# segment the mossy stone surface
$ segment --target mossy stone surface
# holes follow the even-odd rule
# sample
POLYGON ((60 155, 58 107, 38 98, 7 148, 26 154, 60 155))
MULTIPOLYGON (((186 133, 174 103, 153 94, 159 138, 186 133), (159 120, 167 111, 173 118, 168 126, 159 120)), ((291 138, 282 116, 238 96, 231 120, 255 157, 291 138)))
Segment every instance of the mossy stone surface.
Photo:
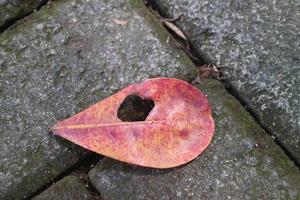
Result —
POLYGON ((4 28, 10 23, 20 18, 33 11, 46 1, 44 0, 0 0, 0 30, 4 28))

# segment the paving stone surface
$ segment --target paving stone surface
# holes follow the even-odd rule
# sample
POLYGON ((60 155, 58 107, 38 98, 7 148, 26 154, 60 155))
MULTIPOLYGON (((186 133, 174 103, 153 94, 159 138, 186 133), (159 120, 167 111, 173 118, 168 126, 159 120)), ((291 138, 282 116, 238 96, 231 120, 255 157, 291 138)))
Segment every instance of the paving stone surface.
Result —
POLYGON ((45 0, 0 0, 0 31, 3 26, 8 24, 8 23, 14 21, 12 20, 18 19, 31 12, 35 9, 39 7, 41 4, 45 2, 45 0))
POLYGON ((160 76, 167 77, 175 77, 187 80, 191 80, 196 73, 193 65, 184 53, 167 43, 168 34, 147 11, 141 1, 124 1, 80 0, 71 0, 69 1, 53 1, 38 12, 31 15, 17 25, 2 33, 0 37, 0 167, 0 199, 19 199, 29 196, 39 188, 52 180, 64 171, 79 161, 85 153, 81 148, 72 145, 68 142, 49 134, 50 128, 59 120, 67 118, 94 103, 112 94, 121 88, 131 83, 141 81, 147 78, 160 76), (120 25, 114 22, 114 19, 128 21, 127 25, 120 25))
POLYGON ((258 118, 279 140, 293 156, 300 166, 300 86, 299 82, 300 72, 300 25, 299 21, 300 3, 298 0, 278 0, 244 1, 240 0, 228 1, 219 0, 215 1, 199 0, 154 0, 164 13, 172 17, 178 16, 181 12, 185 17, 178 25, 187 35, 195 49, 206 60, 228 68, 221 68, 233 88, 256 114, 258 118))
POLYGON ((36 200, 95 200, 94 196, 87 190, 84 184, 85 183, 82 183, 78 177, 70 175, 55 183, 45 191, 33 199, 36 200))
POLYGON ((225 89, 221 83, 215 80, 206 80, 198 86, 207 94, 212 107, 216 126, 216 130, 211 144, 200 156, 193 161, 185 165, 173 169, 161 170, 140 167, 129 165, 107 158, 102 159, 97 165, 89 174, 89 179, 94 186, 100 193, 103 199, 117 200, 126 199, 161 199, 165 200, 184 199, 261 199, 300 199, 300 171, 273 140, 273 139, 258 126, 254 120, 236 100, 225 89))

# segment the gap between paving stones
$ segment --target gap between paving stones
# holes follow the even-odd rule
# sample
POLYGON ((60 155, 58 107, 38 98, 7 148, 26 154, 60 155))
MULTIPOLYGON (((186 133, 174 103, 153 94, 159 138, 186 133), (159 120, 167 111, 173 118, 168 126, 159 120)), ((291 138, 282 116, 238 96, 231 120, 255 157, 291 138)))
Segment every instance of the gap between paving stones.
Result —
MULTIPOLYGON (((257 112, 250 107, 247 103, 247 101, 243 98, 239 92, 230 82, 225 79, 226 80, 220 80, 224 85, 227 92, 234 96, 246 110, 255 120, 256 123, 268 134, 273 138, 275 143, 282 149, 289 158, 297 167, 299 170, 300 168, 300 163, 297 162, 296 159, 291 152, 289 152, 287 148, 283 145, 267 126, 262 123, 258 116, 257 112)), ((194 64, 198 65, 198 62, 205 64, 209 64, 213 63, 211 62, 206 58, 204 58, 201 56, 195 51, 192 43, 190 43, 190 50, 191 50, 190 54, 197 58, 199 61, 195 63, 195 61, 190 55, 186 53, 187 56, 192 60, 194 64)), ((159 13, 160 16, 165 17, 162 11, 156 4, 153 0, 145 0, 144 2, 148 5, 147 7, 150 11, 149 6, 150 6, 159 13)), ((170 32, 169 32, 172 36, 175 41, 177 37, 174 36, 174 33, 170 32)))
MULTIPOLYGON (((29 199, 34 197, 38 195, 49 188, 49 187, 52 183, 56 182, 79 169, 79 168, 87 162, 88 158, 86 156, 90 155, 91 154, 87 154, 80 160, 76 164, 65 170, 52 180, 46 184, 45 184, 38 188, 39 189, 28 197, 29 199)), ((193 74, 195 74, 195 71, 193 71, 193 74)), ((192 78, 187 79, 190 80, 192 80, 192 78)), ((186 60, 188 61, 189 59, 187 58, 186 60)), ((193 67, 191 64, 190 67, 193 67)), ((183 74, 185 73, 181 73, 179 74, 183 74)), ((181 78, 179 76, 179 75, 177 77, 181 78)), ((28 15, 27 15, 28 17, 30 16, 28 15)), ((180 55, 182 54, 180 53, 179 53, 180 55)), ((183 52, 182 55, 184 55, 183 52)), ((169 65, 172 66, 174 65, 169 65)), ((174 74, 173 76, 175 76, 174 74)))
POLYGON ((104 157, 102 157, 98 154, 92 152, 88 154, 83 158, 83 159, 68 169, 61 174, 52 181, 38 189, 38 190, 31 195, 26 198, 27 199, 33 199, 45 191, 49 188, 55 183, 61 180, 69 175, 79 176, 79 178, 81 178, 80 176, 82 175, 86 176, 84 178, 85 181, 83 182, 88 184, 89 185, 85 188, 89 191, 94 195, 96 196, 100 196, 98 191, 92 186, 88 180, 87 176, 88 171, 102 159, 104 157), (85 172, 87 173, 82 173, 78 174, 77 171, 80 170, 85 172))
POLYGON ((268 134, 272 137, 274 141, 284 152, 300 171, 300 165, 296 160, 291 152, 289 152, 287 148, 283 145, 267 126, 263 124, 259 118, 257 113, 249 107, 247 103, 240 94, 236 88, 231 85, 228 81, 224 80, 220 81, 224 84, 226 91, 236 98, 245 109, 254 119, 259 126, 268 134))
MULTIPOLYGON (((33 199, 49 189, 53 184, 72 174, 81 168, 90 169, 102 159, 103 157, 95 153, 91 152, 92 153, 87 154, 84 158, 73 166, 68 169, 57 177, 52 181, 38 189, 36 192, 26 198, 27 199, 33 199)), ((100 200, 100 195, 98 191, 94 187, 88 179, 88 175, 84 174, 87 180, 88 185, 87 189, 94 195, 98 197, 100 200)), ((17 19, 11 24, 2 30, 0 28, 0 34, 7 29, 17 23, 17 21, 30 15, 34 12, 33 11, 22 17, 17 19)), ((37 10, 39 10, 40 9, 50 1, 46 0, 37 10)), ((206 62, 201 62, 203 60, 200 60, 201 63, 205 63, 206 62)), ((175 39, 174 35, 172 37, 175 39)), ((75 176, 77 176, 76 173, 75 176)))
MULTIPOLYGON (((56 178, 55 180, 39 189, 38 191, 28 198, 34 198, 32 197, 36 196, 48 188, 52 183, 56 182, 61 179, 70 174, 78 169, 82 166, 86 164, 86 162, 91 163, 98 161, 96 158, 93 158, 94 155, 90 154, 81 161, 67 170, 56 178)), ((237 91, 228 84, 228 82, 224 81, 223 84, 227 85, 226 90, 231 94, 245 107, 247 105, 239 95, 237 91)), ((247 109, 254 118, 259 125, 268 133, 271 135, 272 135, 257 119, 257 118, 253 112, 251 110, 247 109)), ((21 16, 21 18, 14 20, 12 23, 2 30, 1 28, 0 30, 0 34, 6 29, 15 24, 18 20, 22 18, 21 16)), ((292 161, 293 160, 290 155, 280 143, 276 140, 276 142, 285 152, 289 157, 292 161)), ((24 16, 23 17, 29 16, 28 15, 32 14, 32 12, 24 16)), ((45 4, 41 5, 41 7, 40 8, 48 2, 49 1, 45 1, 45 4)), ((196 56, 202 60, 205 60, 198 56, 198 55, 196 56)), ((297 167, 299 168, 298 164, 297 167)))
POLYGON ((82 181, 81 177, 76 176, 72 175, 69 175, 52 185, 49 189, 41 194, 34 198, 34 200, 48 200, 59 199, 63 199, 68 200, 66 199, 75 200, 99 200, 101 199, 97 196, 96 196, 89 191, 86 186, 86 183, 82 181))
MULTIPOLYGON (((81 166, 86 165, 86 162, 91 163, 96 163, 96 159, 98 161, 95 156, 95 155, 90 154, 92 155, 89 155, 80 162, 75 165, 55 179, 55 180, 39 189, 38 191, 28 198, 32 198, 38 195, 49 188, 52 184, 60 180, 79 169, 81 166)), ((238 100, 245 108, 254 118, 255 120, 259 125, 261 127, 269 134, 272 136, 274 135, 258 120, 258 119, 255 112, 254 113, 251 109, 247 108, 247 104, 239 94, 239 92, 230 84, 225 80, 221 82, 225 85, 226 90, 238 100)), ((276 144, 280 146, 288 156, 296 165, 299 169, 299 167, 289 152, 284 148, 279 141, 275 139, 276 144)), ((202 58, 193 51, 192 54, 196 56, 200 61, 204 63, 209 64, 209 61, 206 60, 202 58)), ((94 190, 89 183, 89 190, 95 191, 94 190)), ((177 37, 173 37, 174 39, 177 37)), ((190 45, 193 46, 193 44, 190 45)))
POLYGON ((226 80, 231 83, 241 96, 251 110, 253 110, 262 124, 268 127, 270 131, 292 155, 300 166, 299 149, 299 111, 298 107, 299 99, 299 87, 297 87, 297 76, 300 72, 296 46, 297 42, 296 35, 298 27, 295 15, 297 8, 292 4, 285 1, 265 1, 246 3, 227 1, 219 1, 212 3, 202 0, 198 0, 196 5, 194 1, 186 1, 183 3, 177 0, 168 0, 164 1, 156 0, 152 0, 160 7, 162 12, 168 17, 175 17, 182 13, 186 16, 183 20, 177 22, 177 24, 188 36, 199 54, 212 62, 225 67, 220 69, 228 79, 226 80), (268 51, 264 51, 260 49, 268 49, 268 51))
POLYGON ((8 29, 17 23, 18 21, 23 19, 35 12, 38 12, 43 6, 47 5, 50 0, 43 0, 38 6, 31 11, 22 15, 14 17, 15 18, 10 19, 0 27, 0 35, 6 30, 8 29))

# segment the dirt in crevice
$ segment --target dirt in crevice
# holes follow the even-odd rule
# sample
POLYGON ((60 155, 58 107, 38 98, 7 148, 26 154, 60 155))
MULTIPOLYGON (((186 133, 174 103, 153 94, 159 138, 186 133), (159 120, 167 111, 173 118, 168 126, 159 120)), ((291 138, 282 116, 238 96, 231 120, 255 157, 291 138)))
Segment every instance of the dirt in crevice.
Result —
POLYGON ((59 181, 65 177, 69 175, 73 175, 78 177, 85 185, 86 189, 94 196, 96 200, 101 200, 100 195, 98 191, 91 185, 88 179, 88 172, 104 157, 96 153, 90 152, 88 154, 77 163, 62 173, 58 176, 52 181, 46 184, 40 188, 38 190, 28 197, 25 199, 32 199, 45 191, 53 184, 59 181))

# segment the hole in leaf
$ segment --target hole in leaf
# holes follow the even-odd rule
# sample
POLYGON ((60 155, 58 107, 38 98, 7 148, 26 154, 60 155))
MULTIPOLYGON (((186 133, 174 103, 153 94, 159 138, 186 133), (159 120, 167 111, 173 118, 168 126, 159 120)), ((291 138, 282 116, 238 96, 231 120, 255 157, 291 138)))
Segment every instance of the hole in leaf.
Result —
POLYGON ((128 95, 119 107, 117 115, 120 120, 125 121, 131 122, 138 121, 144 121, 147 117, 150 112, 153 108, 154 106, 154 101, 153 101, 150 99, 143 99, 140 97, 136 95, 128 95))

